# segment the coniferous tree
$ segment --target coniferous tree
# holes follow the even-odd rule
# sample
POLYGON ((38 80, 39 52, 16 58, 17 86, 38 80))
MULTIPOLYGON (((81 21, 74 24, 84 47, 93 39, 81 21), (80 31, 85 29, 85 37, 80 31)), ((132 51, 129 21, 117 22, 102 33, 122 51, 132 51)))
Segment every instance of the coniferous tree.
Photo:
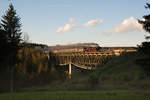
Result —
POLYGON ((7 45, 7 41, 6 36, 4 30, 3 31, 0 25, 0 56, 1 54, 0 59, 1 64, 5 59, 6 57, 6 53, 7 55, 5 48, 7 45))
MULTIPOLYGON (((143 16, 144 20, 139 20, 139 23, 143 25, 144 30, 149 33, 150 33, 150 14, 148 15, 143 16)), ((150 9, 150 4, 148 3, 147 2, 145 8, 148 9, 150 9)), ((150 37, 150 36, 146 36, 146 39, 149 39, 150 37)))
POLYGON ((7 46, 8 48, 7 38, 5 32, 1 27, 0 25, 0 74, 2 74, 7 71, 8 67, 7 66, 7 59, 9 55, 8 56, 8 51, 7 46))
MULTIPOLYGON (((150 14, 148 15, 143 16, 143 20, 139 20, 139 23, 142 24, 144 30, 150 34, 150 14)), ((150 42, 149 41, 145 41, 147 42, 143 42, 139 47, 139 50, 145 53, 150 54, 150 42)), ((145 9, 146 7, 146 9, 150 9, 150 3, 146 3, 145 9)), ((147 40, 149 40, 150 39, 150 35, 149 35, 144 38, 147 40)))
POLYGON ((21 28, 20 19, 17 14, 15 9, 14 8, 14 7, 11 3, 9 6, 9 9, 7 10, 5 15, 3 16, 2 17, 1 23, 2 29, 5 34, 4 34, 6 38, 7 44, 6 50, 9 57, 8 56, 8 61, 10 69, 11 74, 10 79, 10 91, 13 92, 13 86, 14 70, 14 65, 16 64, 17 54, 17 53, 19 49, 19 44, 21 40, 21 33, 22 35, 21 28))

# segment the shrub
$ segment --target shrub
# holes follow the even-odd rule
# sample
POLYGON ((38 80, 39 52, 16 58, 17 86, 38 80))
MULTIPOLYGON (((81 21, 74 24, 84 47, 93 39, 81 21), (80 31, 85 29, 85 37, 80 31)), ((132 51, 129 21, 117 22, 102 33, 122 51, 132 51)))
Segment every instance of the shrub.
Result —
POLYGON ((140 59, 136 60, 136 64, 140 66, 142 68, 146 75, 150 76, 150 58, 142 58, 144 59, 140 59))
POLYGON ((137 75, 137 79, 140 80, 144 79, 146 76, 147 75, 143 72, 138 72, 137 75))
POLYGON ((142 52, 146 54, 149 54, 150 56, 150 42, 142 42, 142 44, 138 46, 138 51, 142 52))
POLYGON ((88 81, 90 84, 91 85, 93 86, 99 83, 99 77, 97 76, 100 76, 95 73, 91 73, 93 74, 90 74, 88 81))
POLYGON ((119 80, 127 82, 132 80, 133 78, 131 76, 127 75, 120 75, 119 78, 119 80))

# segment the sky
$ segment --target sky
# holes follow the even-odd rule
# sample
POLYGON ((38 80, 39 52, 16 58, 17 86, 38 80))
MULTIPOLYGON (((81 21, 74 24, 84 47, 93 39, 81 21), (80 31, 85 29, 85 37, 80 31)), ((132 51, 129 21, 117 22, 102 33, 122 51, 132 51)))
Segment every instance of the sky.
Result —
POLYGON ((2 18, 1 16, 4 15, 10 3, 12 2, 18 14, 21 19, 22 26, 22 30, 23 34, 29 34, 29 41, 35 43, 40 43, 50 45, 48 46, 61 44, 63 45, 65 44, 82 43, 97 43, 101 46, 135 46, 145 40, 144 36, 148 34, 143 30, 142 26, 138 23, 137 19, 142 19, 143 15, 149 14, 149 10, 144 8, 146 2, 150 2, 149 0, 10 0, 0 0, 0 19, 2 18))

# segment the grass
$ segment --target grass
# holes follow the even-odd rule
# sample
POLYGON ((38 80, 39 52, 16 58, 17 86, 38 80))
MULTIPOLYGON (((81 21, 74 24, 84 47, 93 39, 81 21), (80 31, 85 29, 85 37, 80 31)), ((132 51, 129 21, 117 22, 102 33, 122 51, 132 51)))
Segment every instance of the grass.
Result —
POLYGON ((139 58, 141 58, 141 55, 139 55, 135 53, 130 53, 132 54, 126 54, 118 57, 114 57, 111 61, 106 64, 107 65, 101 66, 103 67, 99 69, 99 71, 103 77, 103 74, 105 77, 105 75, 110 77, 111 78, 116 78, 116 76, 118 76, 117 78, 121 78, 121 76, 126 76, 126 77, 130 76, 131 78, 135 78, 139 75, 136 75, 142 72, 143 72, 141 68, 136 64, 136 60, 139 58))
POLYGON ((0 99, 3 100, 149 100, 150 98, 150 91, 68 91, 64 92, 43 92, 21 93, 14 93, 0 94, 0 99))

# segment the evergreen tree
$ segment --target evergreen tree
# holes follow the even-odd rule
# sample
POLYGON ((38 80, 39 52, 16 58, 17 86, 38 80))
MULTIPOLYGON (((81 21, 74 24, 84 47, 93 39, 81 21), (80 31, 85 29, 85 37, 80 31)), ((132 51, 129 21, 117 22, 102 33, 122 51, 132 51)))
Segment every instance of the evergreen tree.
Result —
POLYGON ((5 59, 7 54, 5 49, 7 44, 7 41, 6 36, 4 30, 3 31, 0 25, 0 56, 1 54, 0 59, 0 63, 4 62, 5 59))
POLYGON ((19 48, 19 44, 21 40, 21 33, 22 35, 21 28, 20 19, 17 14, 16 11, 15 9, 14 11, 14 7, 11 3, 9 6, 9 9, 7 10, 5 15, 3 16, 2 17, 1 23, 2 29, 5 34, 4 34, 6 38, 7 44, 6 50, 8 55, 9 55, 8 61, 10 68, 11 75, 10 78, 11 83, 10 86, 10 91, 13 92, 13 86, 14 70, 14 66, 16 63, 17 55, 19 48))
MULTIPOLYGON (((139 20, 139 23, 143 25, 144 30, 149 33, 150 33, 150 14, 148 15, 143 16, 144 20, 139 20)), ((147 2, 145 7, 146 9, 150 9, 150 4, 148 3, 147 2)), ((150 36, 146 36, 146 39, 150 39, 150 36)))
MULTIPOLYGON (((139 20, 139 23, 143 25, 143 29, 150 34, 150 14, 148 15, 143 16, 143 20, 139 20)), ((150 42, 149 41, 145 41, 147 42, 143 42, 140 46, 139 44, 139 51, 141 51, 147 54, 150 54, 150 42)), ((150 9, 150 4, 148 3, 147 2, 145 8, 148 9, 150 9)), ((144 38, 147 40, 149 40, 150 39, 150 35, 149 35, 144 38)))

